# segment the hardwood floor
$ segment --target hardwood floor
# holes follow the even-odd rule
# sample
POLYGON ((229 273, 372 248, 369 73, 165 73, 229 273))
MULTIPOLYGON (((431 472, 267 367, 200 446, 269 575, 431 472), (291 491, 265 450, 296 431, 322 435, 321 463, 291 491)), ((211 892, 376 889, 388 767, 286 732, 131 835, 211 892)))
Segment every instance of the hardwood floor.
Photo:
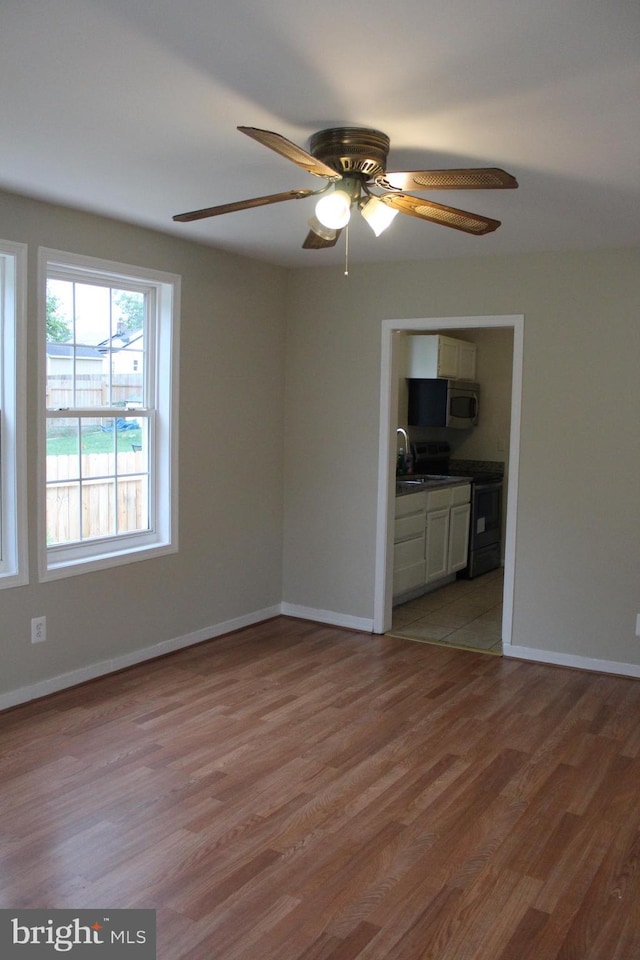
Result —
POLYGON ((640 954, 640 681, 550 667, 281 618, 0 714, 0 907, 145 907, 157 910, 158 960, 635 960, 640 954))

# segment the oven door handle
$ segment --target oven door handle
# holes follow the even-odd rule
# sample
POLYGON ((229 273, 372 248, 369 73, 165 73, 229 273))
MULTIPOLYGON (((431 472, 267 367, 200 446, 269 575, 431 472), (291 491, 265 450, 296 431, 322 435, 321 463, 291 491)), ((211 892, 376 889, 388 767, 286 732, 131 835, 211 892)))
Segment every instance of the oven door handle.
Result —
POLYGON ((500 489, 503 484, 503 480, 497 481, 474 481, 473 487, 475 491, 479 491, 495 489, 500 489))

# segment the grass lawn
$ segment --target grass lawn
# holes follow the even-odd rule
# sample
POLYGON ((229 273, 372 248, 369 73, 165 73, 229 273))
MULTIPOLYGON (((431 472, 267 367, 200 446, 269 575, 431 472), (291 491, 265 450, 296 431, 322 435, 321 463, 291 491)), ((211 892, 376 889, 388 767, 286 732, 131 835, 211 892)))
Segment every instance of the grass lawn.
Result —
MULTIPOLYGON (((142 430, 139 428, 130 430, 117 431, 115 437, 113 431, 105 431, 101 430, 86 432, 82 435, 82 454, 101 453, 110 453, 114 451, 114 446, 117 441, 118 450, 122 452, 131 452, 131 444, 142 444, 142 430)), ((57 437, 47 437, 47 455, 76 455, 78 451, 78 439, 76 434, 57 437)))

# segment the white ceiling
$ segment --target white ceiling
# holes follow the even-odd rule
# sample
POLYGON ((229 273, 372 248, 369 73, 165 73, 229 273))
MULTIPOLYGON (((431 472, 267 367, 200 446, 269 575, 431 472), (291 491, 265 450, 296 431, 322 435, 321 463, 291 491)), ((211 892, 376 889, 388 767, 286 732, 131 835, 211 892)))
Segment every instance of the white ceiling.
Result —
POLYGON ((272 129, 305 148, 313 131, 339 125, 375 127, 391 136, 390 170, 498 165, 518 177, 519 190, 436 192, 431 199, 503 220, 497 232, 480 238, 401 215, 378 240, 359 216, 350 228, 349 252, 351 263, 640 244, 640 4, 635 0, 384 0, 307 2, 297 0, 2 0, 0 11, 0 187, 101 213, 284 265, 335 265, 344 259, 344 245, 316 252, 301 249, 315 201, 308 199, 243 211, 191 224, 172 223, 174 213, 297 188, 317 188, 320 181, 236 130, 236 124, 272 129))

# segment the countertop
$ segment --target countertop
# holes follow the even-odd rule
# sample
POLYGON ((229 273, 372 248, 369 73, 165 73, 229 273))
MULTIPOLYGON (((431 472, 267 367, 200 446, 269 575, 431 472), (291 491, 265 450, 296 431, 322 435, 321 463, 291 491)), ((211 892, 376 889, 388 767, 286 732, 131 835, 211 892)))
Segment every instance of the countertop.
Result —
POLYGON ((423 490, 430 490, 452 486, 462 485, 471 483, 471 477, 450 476, 440 475, 408 475, 408 476, 396 478, 396 497, 419 492, 423 490))

